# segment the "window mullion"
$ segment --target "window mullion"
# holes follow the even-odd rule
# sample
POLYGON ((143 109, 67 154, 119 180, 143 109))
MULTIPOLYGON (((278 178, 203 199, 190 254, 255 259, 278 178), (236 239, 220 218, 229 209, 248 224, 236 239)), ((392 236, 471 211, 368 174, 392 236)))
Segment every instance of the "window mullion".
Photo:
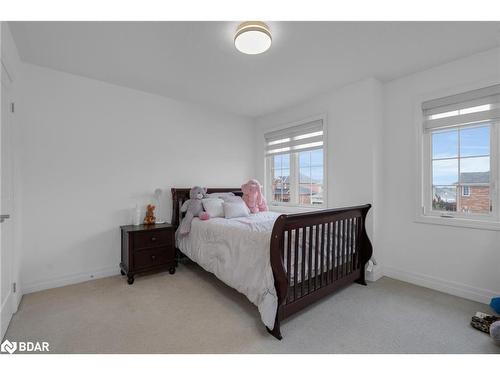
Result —
POLYGON ((461 185, 462 181, 461 174, 461 128, 457 128, 458 138, 457 146, 458 148, 457 152, 458 158, 457 165, 458 163, 458 169, 457 173, 458 179, 456 191, 456 205, 457 203, 456 213, 459 213, 459 207, 461 213, 462 209, 461 204, 462 206, 461 191, 462 187, 461 185))
POLYGON ((500 174, 500 162, 499 158, 500 140, 500 126, 498 122, 490 124, 490 132, 491 136, 490 145, 490 190, 492 209, 492 213, 497 219, 500 219, 500 195, 499 188, 500 174))
POLYGON ((298 153, 292 153, 291 156, 290 161, 291 167, 294 166, 292 167, 290 172, 291 178, 291 192, 292 190, 291 199, 292 203, 296 205, 299 204, 299 170, 298 153), (292 175, 292 171, 293 169, 293 173, 292 175))

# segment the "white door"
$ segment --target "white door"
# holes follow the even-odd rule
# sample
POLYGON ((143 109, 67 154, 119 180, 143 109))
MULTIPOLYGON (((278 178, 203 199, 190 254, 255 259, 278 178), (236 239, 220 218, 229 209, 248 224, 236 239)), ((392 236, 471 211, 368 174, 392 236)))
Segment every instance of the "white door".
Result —
POLYGON ((14 264, 15 260, 13 238, 14 240, 14 231, 11 215, 13 211, 14 192, 13 188, 12 129, 13 124, 12 101, 12 81, 3 63, 1 66, 1 106, 0 139, 0 216, 0 258, 0 285, 1 307, 1 317, 0 338, 4 335, 16 306, 13 286, 14 274, 14 264))

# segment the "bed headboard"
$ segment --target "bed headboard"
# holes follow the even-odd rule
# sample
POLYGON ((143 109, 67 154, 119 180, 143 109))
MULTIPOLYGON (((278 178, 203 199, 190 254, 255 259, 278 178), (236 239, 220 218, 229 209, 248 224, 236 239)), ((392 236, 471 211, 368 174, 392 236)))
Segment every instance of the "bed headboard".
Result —
MULTIPOLYGON (((180 211, 181 206, 185 201, 189 199, 190 188, 171 188, 172 198, 172 215, 171 224, 176 227, 179 225, 182 213, 180 211)), ((208 188, 206 193, 227 192, 232 192, 236 195, 241 196, 243 195, 241 188, 208 188)))

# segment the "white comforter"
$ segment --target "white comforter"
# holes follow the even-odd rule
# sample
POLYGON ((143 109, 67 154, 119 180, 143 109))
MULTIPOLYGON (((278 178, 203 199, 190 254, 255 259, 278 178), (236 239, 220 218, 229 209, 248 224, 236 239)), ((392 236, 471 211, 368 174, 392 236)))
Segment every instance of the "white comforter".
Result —
POLYGON ((197 218, 193 219, 191 230, 189 234, 178 238, 177 243, 178 248, 187 256, 208 271, 214 274, 225 283, 242 293, 253 303, 258 307, 263 322, 269 329, 273 329, 277 306, 277 299, 272 271, 270 263, 270 246, 271 232, 275 221, 280 214, 273 212, 261 212, 247 217, 230 219, 220 218, 213 218, 207 221, 202 221, 197 218))

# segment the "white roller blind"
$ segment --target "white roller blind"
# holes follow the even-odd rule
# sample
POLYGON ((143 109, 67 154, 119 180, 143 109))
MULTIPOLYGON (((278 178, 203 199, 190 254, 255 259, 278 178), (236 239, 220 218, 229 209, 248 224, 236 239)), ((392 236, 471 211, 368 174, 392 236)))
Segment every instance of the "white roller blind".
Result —
POLYGON ((323 147, 324 138, 323 125, 323 120, 317 120, 277 131, 267 133, 264 135, 266 143, 266 155, 276 155, 286 153, 295 152, 318 149, 323 147))
POLYGON ((484 121, 500 119, 500 84, 484 88, 442 98, 427 101, 422 104, 422 108, 424 116, 424 130, 427 130, 484 121))

